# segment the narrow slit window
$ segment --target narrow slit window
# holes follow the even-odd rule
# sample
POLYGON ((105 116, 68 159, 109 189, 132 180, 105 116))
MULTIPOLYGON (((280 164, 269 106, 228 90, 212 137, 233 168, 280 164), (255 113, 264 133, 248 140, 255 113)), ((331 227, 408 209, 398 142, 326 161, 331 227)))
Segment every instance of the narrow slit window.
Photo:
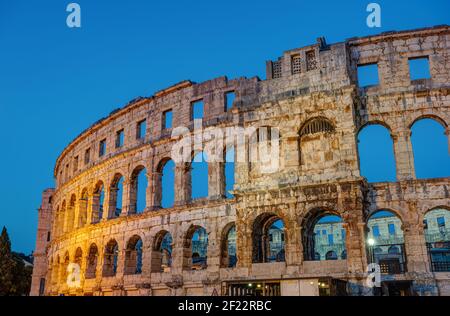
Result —
POLYGON ((99 146, 99 157, 101 157, 105 155, 106 153, 106 139, 102 139, 104 140, 100 141, 99 146))
POLYGON ((358 84, 361 88, 362 87, 374 86, 379 84, 378 66, 376 63, 374 64, 359 65, 357 68, 358 84))
POLYGON ((124 144, 124 131, 123 129, 118 131, 117 130, 116 137, 116 148, 119 148, 123 146, 124 144))
POLYGON ((430 79, 431 78, 430 74, 429 61, 428 57, 421 57, 419 58, 413 58, 409 59, 410 80, 430 79))
POLYGON ((73 171, 74 173, 78 171, 78 164, 79 158, 77 155, 74 159, 73 166, 73 171))
POLYGON ((87 150, 86 148, 84 159, 85 164, 88 164, 90 161, 90 148, 88 148, 87 150))

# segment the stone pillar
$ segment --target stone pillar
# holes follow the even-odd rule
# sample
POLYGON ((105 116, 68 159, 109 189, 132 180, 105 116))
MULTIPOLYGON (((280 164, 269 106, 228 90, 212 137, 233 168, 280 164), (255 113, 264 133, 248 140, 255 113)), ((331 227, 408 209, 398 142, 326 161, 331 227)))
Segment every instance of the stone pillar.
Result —
POLYGON ((99 216, 100 202, 100 194, 98 193, 92 193, 89 199, 89 206, 88 210, 89 222, 92 223, 96 223, 100 220, 99 216))
POLYGON ((415 178, 414 160, 411 141, 410 137, 411 135, 411 130, 398 130, 392 135, 394 146, 394 150, 396 165, 397 180, 399 181, 416 179, 415 178))
POLYGON ((100 220, 104 221, 108 220, 109 216, 110 208, 111 210, 110 203, 111 196, 110 194, 110 190, 106 190, 106 188, 105 187, 104 195, 103 208, 103 212, 102 217, 100 220))
POLYGON ((147 206, 148 206, 150 210, 157 210, 161 208, 162 196, 162 173, 160 172, 152 172, 154 173, 149 173, 147 174, 148 178, 147 195, 146 193, 147 199, 147 206))
POLYGON ((407 266, 407 272, 426 273, 430 272, 430 264, 427 251, 424 230, 422 223, 417 223, 405 222, 402 226, 404 237, 407 266))
POLYGON ((405 222, 402 227, 404 233, 407 268, 407 275, 413 280, 412 287, 413 295, 424 296, 439 295, 439 292, 434 275, 431 271, 429 258, 428 255, 423 224, 420 217, 419 217, 417 221, 409 222, 405 222))
POLYGON ((131 179, 127 179, 123 181, 123 189, 122 208, 120 217, 121 216, 126 216, 129 214, 130 206, 130 197, 131 185, 132 181, 129 180, 131 179))
POLYGON ((347 260, 348 272, 352 274, 357 274, 364 273, 367 266, 367 261, 365 247, 365 230, 366 224, 363 222, 353 221, 355 222, 346 222, 342 225, 346 233, 346 240, 345 240, 347 255, 347 260))
POLYGON ((225 183, 224 162, 208 162, 208 199, 213 200, 220 199, 225 197, 225 183))
POLYGON ((111 187, 110 189, 109 187, 108 200, 107 219, 114 218, 117 206, 117 200, 118 188, 116 187, 111 187))
POLYGON ((252 239, 252 234, 251 229, 246 228, 246 223, 241 219, 238 214, 242 211, 236 210, 237 214, 236 221, 236 247, 237 263, 237 267, 250 267, 252 263, 252 250, 253 246, 252 239))
POLYGON ((191 200, 191 183, 190 178, 191 172, 191 168, 190 164, 186 163, 181 163, 176 165, 175 170, 175 205, 178 206, 183 205, 187 203, 191 200))
POLYGON ((80 228, 88 224, 88 213, 89 215, 88 206, 88 201, 84 200, 82 196, 78 201, 78 209, 76 221, 77 225, 77 228, 80 228))

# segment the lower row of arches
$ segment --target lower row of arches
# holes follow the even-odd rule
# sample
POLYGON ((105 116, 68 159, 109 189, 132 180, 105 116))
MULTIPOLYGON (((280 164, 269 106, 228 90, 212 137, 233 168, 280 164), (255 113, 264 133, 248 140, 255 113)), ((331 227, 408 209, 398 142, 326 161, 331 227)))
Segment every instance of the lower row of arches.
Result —
MULTIPOLYGON (((369 263, 374 262, 380 265, 382 272, 392 274, 406 272, 406 258, 402 222, 396 214, 387 210, 381 210, 372 214, 367 221, 366 249, 369 263)), ((305 220, 302 226, 302 239, 304 260, 343 260, 347 259, 346 240, 346 231, 341 217, 331 212, 321 211, 312 213, 305 220)), ((252 229, 252 263, 277 262, 284 262, 286 258, 287 235, 283 220, 274 214, 264 213, 255 219, 252 229)), ((425 240, 433 271, 450 271, 450 210, 438 208, 427 212, 424 218, 425 240)), ((124 259, 123 274, 130 275, 142 273, 143 263, 143 243, 140 236, 134 235, 127 242, 121 259, 119 246, 116 240, 112 239, 104 246, 101 272, 103 277, 116 276, 119 260, 124 259)), ((197 270, 206 268, 208 263, 208 234, 205 228, 198 226, 191 226, 186 233, 183 242, 183 268, 197 270)), ((171 233, 163 229, 155 236, 151 250, 151 272, 163 272, 171 269, 174 243, 171 233)), ((236 247, 236 227, 233 222, 225 227, 220 240, 220 266, 231 268, 237 265, 236 247)), ((100 250, 96 244, 92 243, 87 251, 85 264, 83 261, 83 251, 78 247, 72 261, 82 267, 86 279, 97 278, 100 250)), ((62 260, 58 257, 49 265, 53 268, 51 277, 54 282, 66 280, 70 258, 67 251, 62 260)))

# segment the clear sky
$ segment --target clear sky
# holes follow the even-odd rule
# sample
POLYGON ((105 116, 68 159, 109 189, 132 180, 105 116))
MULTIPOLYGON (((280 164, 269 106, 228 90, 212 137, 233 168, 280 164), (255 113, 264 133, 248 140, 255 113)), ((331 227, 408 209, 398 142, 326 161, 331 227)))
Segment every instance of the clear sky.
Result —
POLYGON ((284 50, 315 43, 317 37, 324 35, 329 43, 342 41, 349 37, 366 35, 392 30, 402 30, 450 23, 450 1, 377 1, 382 7, 382 27, 370 29, 366 24, 366 6, 371 1, 289 1, 239 0, 217 1, 120 1, 80 0, 82 25, 81 29, 71 29, 66 26, 66 6, 72 1, 0 1, 0 122, 2 130, 0 164, 3 170, 0 185, 0 226, 7 225, 14 249, 28 253, 34 248, 37 220, 37 210, 43 189, 54 186, 53 169, 57 157, 67 144, 91 124, 137 96, 146 96, 187 78, 199 82, 224 75, 232 78, 243 76, 265 78, 265 61, 280 56, 284 50))

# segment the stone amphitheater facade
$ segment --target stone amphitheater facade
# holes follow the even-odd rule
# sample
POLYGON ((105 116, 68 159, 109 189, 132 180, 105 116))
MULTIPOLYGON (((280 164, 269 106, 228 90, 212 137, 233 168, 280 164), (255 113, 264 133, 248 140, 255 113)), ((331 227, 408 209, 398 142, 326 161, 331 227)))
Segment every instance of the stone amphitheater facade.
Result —
POLYGON ((450 27, 445 25, 415 30, 384 33, 372 36, 348 39, 340 43, 328 44, 321 37, 312 45, 287 51, 277 60, 266 62, 267 79, 251 78, 229 79, 222 77, 200 83, 185 81, 158 92, 151 97, 139 98, 92 125, 69 144, 57 159, 54 174, 57 188, 45 190, 40 210, 31 295, 218 295, 242 294, 229 292, 229 285, 252 282, 277 283, 280 295, 317 295, 322 280, 345 281, 348 295, 372 295, 366 286, 368 260, 366 246, 367 218, 379 209, 391 210, 401 219, 408 267, 404 273, 386 276, 391 281, 410 281, 412 294, 421 295, 450 295, 450 272, 432 272, 425 244, 423 218, 427 211, 437 208, 450 209, 450 178, 416 179, 410 129, 413 123, 422 118, 433 118, 443 125, 448 137, 450 129, 450 27), (203 128, 216 127, 275 127, 280 134, 279 167, 276 172, 261 172, 257 164, 236 161, 233 198, 225 198, 223 162, 208 163, 208 198, 192 199, 189 162, 177 163, 175 169, 175 205, 170 208, 161 208, 161 167, 171 156, 172 148, 181 139, 163 126, 163 112, 172 110, 174 127, 183 126, 194 132, 191 103, 201 99, 204 103, 203 128), (397 182, 370 183, 361 175, 358 153, 357 135, 362 128, 375 123, 384 125, 393 137, 397 182), (312 261, 307 256, 308 222, 322 212, 341 216, 346 234, 347 258, 333 261, 312 261), (285 259, 280 262, 265 262, 257 256, 256 230, 275 218, 283 219, 285 234, 285 259), (190 238, 195 227, 203 227, 208 234, 207 265, 204 269, 192 269, 190 238), (148 181, 145 211, 136 213, 134 183, 137 172, 145 168, 148 181), (378 65, 379 85, 362 88, 358 86, 357 66, 374 63, 378 65), (410 81, 408 58, 428 57, 431 79, 410 81), (169 268, 161 269, 161 253, 156 245, 161 238, 161 231, 172 235, 172 261, 169 268), (224 238, 233 225, 236 230, 236 267, 229 267, 223 263, 226 250, 224 238), (142 241, 142 270, 137 273, 130 272, 128 260, 134 256, 127 247, 136 237, 142 241), (124 176, 122 209, 119 217, 114 217, 113 186, 117 174, 124 176), (115 273, 105 273, 109 259, 105 255, 107 245, 112 239, 119 245, 115 273), (73 287, 66 282, 68 262, 80 265, 80 283, 73 287), (98 205, 98 183, 105 187, 104 211, 101 219, 94 220, 98 205), (96 246, 94 271, 86 272, 92 245, 96 246), (138 125, 143 120, 147 121, 145 137, 136 137, 138 125), (124 145, 115 149, 116 132, 124 130, 124 145), (227 110, 225 97, 229 91, 235 94, 233 106, 227 110), (106 153, 99 158, 98 149, 101 140, 106 140, 106 153), (83 160, 90 147, 90 160, 83 160))

